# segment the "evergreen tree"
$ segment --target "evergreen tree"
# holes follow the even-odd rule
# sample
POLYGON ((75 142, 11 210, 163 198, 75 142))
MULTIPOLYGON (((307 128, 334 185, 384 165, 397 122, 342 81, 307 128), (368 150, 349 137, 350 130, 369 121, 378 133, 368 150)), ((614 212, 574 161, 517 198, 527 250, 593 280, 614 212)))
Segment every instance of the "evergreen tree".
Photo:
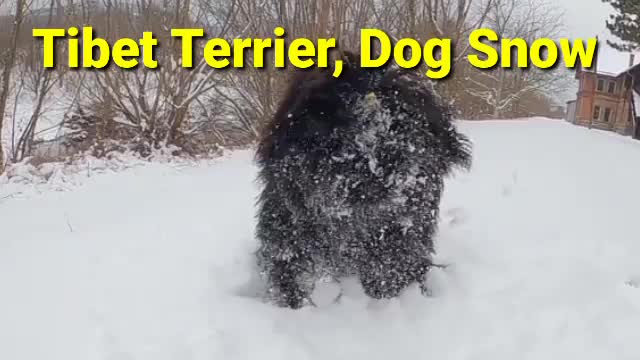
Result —
POLYGON ((621 51, 634 51, 640 49, 640 0, 601 0, 605 3, 609 3, 614 9, 614 13, 610 15, 610 19, 606 21, 606 25, 610 32, 622 41, 619 42, 606 41, 608 44, 614 48, 621 51))

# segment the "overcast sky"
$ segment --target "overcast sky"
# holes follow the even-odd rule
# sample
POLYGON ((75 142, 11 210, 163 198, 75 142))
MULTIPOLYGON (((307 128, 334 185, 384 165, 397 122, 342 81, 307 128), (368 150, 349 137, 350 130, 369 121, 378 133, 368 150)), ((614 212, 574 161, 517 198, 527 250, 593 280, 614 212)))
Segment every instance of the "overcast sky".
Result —
MULTIPOLYGON (((606 28, 605 22, 614 9, 608 4, 604 3, 600 0, 554 0, 567 11, 565 15, 567 36, 573 38, 590 38, 598 35, 600 44, 599 53, 601 62, 612 67, 611 71, 615 69, 616 62, 628 65, 628 54, 621 53, 611 48, 606 45, 606 40, 617 40, 606 28)), ((640 61, 639 57, 636 61, 640 61)))
POLYGON ((556 0, 558 4, 564 8, 566 12, 566 19, 568 35, 572 37, 588 37, 597 36, 611 38, 605 26, 605 22, 612 11, 612 7, 608 4, 603 3, 601 0, 556 0))

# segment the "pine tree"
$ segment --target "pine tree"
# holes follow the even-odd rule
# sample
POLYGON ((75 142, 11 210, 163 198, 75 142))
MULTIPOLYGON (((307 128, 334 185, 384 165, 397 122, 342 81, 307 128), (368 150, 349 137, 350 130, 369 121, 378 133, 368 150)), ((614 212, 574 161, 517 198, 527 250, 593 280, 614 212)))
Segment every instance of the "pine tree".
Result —
POLYGON ((606 41, 608 44, 614 48, 621 51, 634 51, 640 49, 640 0, 601 0, 605 3, 609 3, 614 9, 614 13, 610 15, 610 19, 606 21, 606 25, 610 32, 622 41, 619 42, 606 41))

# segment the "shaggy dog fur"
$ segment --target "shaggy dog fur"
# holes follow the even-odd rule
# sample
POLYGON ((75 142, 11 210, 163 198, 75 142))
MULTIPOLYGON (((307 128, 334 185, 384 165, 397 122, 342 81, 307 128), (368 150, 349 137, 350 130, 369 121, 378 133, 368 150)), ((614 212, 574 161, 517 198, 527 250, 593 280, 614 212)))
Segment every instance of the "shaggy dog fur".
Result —
POLYGON ((455 167, 468 168, 471 162, 470 142, 453 127, 451 115, 437 100, 423 74, 390 68, 366 69, 358 67, 356 55, 346 54, 342 76, 334 79, 331 68, 302 71, 295 77, 276 114, 268 125, 257 152, 260 179, 264 186, 260 196, 256 235, 259 241, 258 264, 267 281, 271 297, 278 305, 299 308, 307 303, 315 281, 327 275, 337 279, 346 276, 357 276, 368 296, 375 298, 393 298, 413 282, 421 283, 432 265, 431 258, 434 251, 433 237, 436 230, 443 180, 455 167))

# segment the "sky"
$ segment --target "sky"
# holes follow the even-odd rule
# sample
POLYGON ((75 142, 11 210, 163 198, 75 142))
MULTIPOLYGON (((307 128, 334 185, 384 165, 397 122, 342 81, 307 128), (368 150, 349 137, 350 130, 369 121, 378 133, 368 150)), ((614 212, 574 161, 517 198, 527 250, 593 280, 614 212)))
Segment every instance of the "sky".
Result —
MULTIPOLYGON (((586 38, 597 36, 599 37, 599 60, 598 64, 600 70, 613 72, 625 70, 629 62, 629 54, 620 52, 610 47, 606 44, 606 40, 617 40, 606 28, 605 22, 614 9, 608 4, 604 3, 600 0, 556 0, 566 11, 566 20, 567 36, 573 38, 581 37, 586 38)), ((640 54, 636 54, 635 63, 640 63, 640 54)))
POLYGON ((597 36, 611 38, 605 26, 605 22, 613 9, 610 5, 604 3, 600 0, 555 0, 566 12, 566 22, 568 35, 572 37, 588 37, 597 36))

